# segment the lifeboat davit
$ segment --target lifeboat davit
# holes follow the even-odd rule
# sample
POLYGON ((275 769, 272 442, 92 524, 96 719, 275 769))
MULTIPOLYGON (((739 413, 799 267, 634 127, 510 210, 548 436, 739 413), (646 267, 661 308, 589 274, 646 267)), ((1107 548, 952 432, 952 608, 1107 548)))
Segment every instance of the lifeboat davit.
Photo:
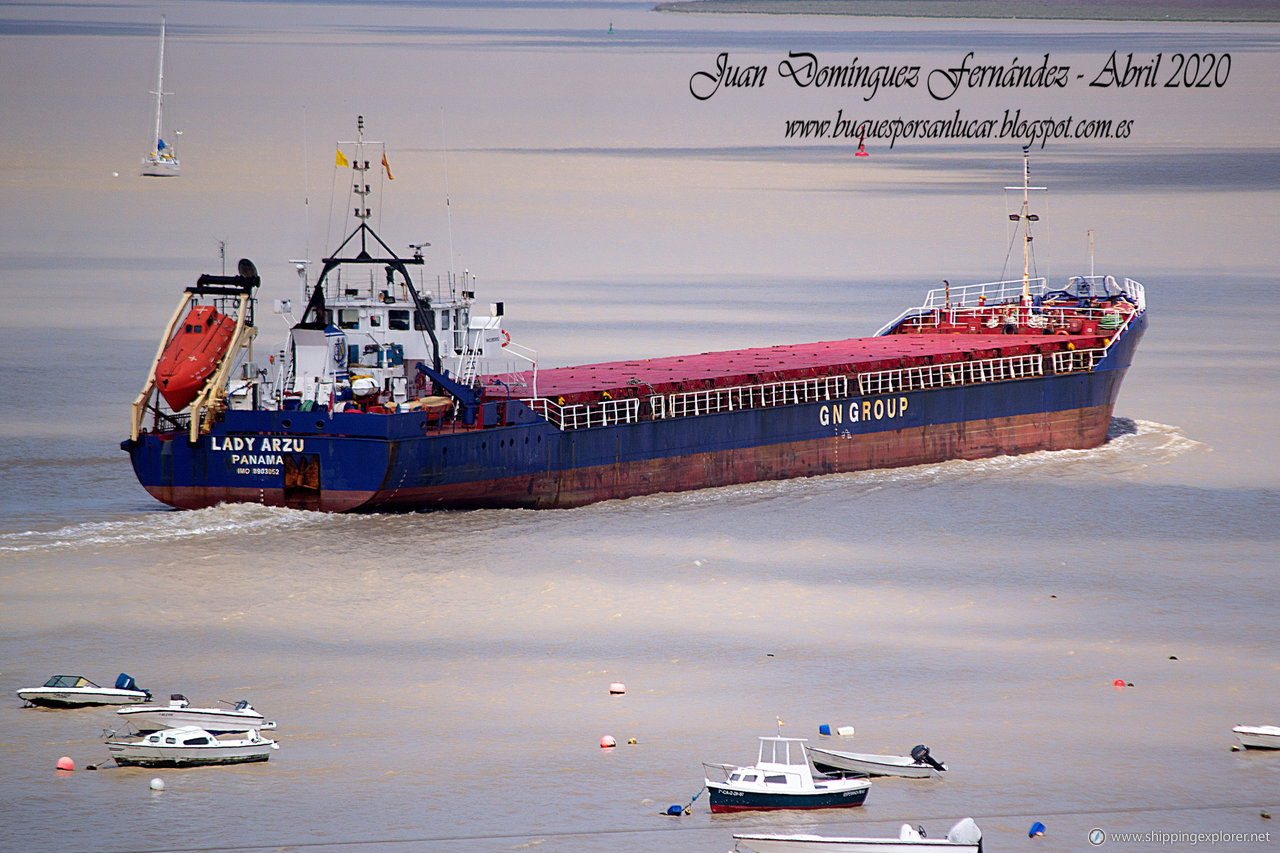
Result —
POLYGON ((156 382, 161 394, 174 412, 184 409, 194 400, 216 368, 231 343, 235 328, 235 321, 212 306, 196 306, 191 309, 177 332, 164 349, 155 371, 156 382))

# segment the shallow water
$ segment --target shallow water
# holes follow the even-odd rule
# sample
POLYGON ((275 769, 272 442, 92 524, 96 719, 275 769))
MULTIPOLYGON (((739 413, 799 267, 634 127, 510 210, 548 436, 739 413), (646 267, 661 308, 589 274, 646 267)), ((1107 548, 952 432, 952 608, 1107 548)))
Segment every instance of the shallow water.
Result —
MULTIPOLYGON (((1231 751, 1231 725, 1277 723, 1276 540, 1280 533, 1274 430, 1280 348, 1274 335, 1277 29, 1272 26, 907 21, 657 15, 636 4, 189 4, 169 10, 170 74, 185 127, 182 178, 158 183, 131 177, 144 140, 155 43, 153 12, 117 6, 9 6, 0 11, 0 291, 0 683, 9 691, 70 671, 105 684, 125 669, 159 697, 182 691, 197 705, 246 698, 279 724, 280 749, 266 765, 162 771, 85 767, 103 761, 112 711, 1 708, 0 848, 55 829, 45 850, 729 850, 735 830, 891 835, 906 821, 937 835, 968 814, 984 829, 987 850, 1083 851, 1087 832, 1266 833, 1280 778, 1278 756, 1231 751), (1008 243, 1001 186, 1018 182, 1017 145, 901 143, 851 166, 848 145, 784 141, 782 119, 842 107, 842 97, 769 90, 694 104, 687 78, 725 49, 772 63, 790 48, 945 64, 971 50, 1100 62, 1112 51, 1229 50, 1237 60, 1229 87, 1212 93, 971 94, 963 109, 1090 110, 1139 117, 1132 140, 1051 145, 1033 156, 1033 179, 1051 186, 1040 261, 1058 278, 1087 267, 1085 230, 1096 229, 1098 270, 1145 283, 1152 317, 1103 447, 636 498, 577 509, 340 516, 247 506, 174 513, 139 488, 120 449, 129 409, 180 285, 218 267, 217 240, 264 271, 264 301, 296 296, 289 259, 324 252, 331 148, 362 112, 397 168, 384 216, 394 246, 431 239, 436 266, 476 272, 482 299, 504 299, 512 338, 535 347, 544 366, 871 334, 933 285, 998 278, 1008 243), (709 815, 700 762, 747 762, 781 719, 783 734, 816 738, 819 724, 856 727, 836 748, 900 754, 923 742, 951 768, 942 778, 876 780, 864 808, 808 814, 709 815), (444 215, 442 128, 447 136, 450 214, 444 215), (1030 843, 1025 832, 1038 819, 1049 833, 1030 843), (661 814, 693 800, 688 817, 661 814), (62 754, 81 769, 56 773, 62 754)), ((934 110, 915 93, 874 100, 887 113, 934 110)), ((1112 841, 1106 849, 1164 850, 1178 845, 1112 841)), ((282 321, 265 315, 261 346, 272 346, 282 321)), ((1266 850, 1272 843, 1239 841, 1213 849, 1266 850)))

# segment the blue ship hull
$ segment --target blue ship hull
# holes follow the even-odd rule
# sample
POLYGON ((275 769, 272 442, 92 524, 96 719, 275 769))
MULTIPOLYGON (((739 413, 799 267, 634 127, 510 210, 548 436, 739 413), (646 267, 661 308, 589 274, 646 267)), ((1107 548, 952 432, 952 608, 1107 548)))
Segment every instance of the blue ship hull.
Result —
POLYGON ((566 507, 645 494, 1047 450, 1096 447, 1104 442, 1114 405, 1146 323, 1145 311, 1113 342, 1092 370, 946 387, 564 430, 555 427, 520 400, 485 402, 476 424, 443 429, 420 411, 385 414, 230 410, 192 445, 184 429, 149 432, 124 443, 139 481, 157 500, 181 508, 209 507, 222 502, 249 502, 328 511, 490 507, 566 507))

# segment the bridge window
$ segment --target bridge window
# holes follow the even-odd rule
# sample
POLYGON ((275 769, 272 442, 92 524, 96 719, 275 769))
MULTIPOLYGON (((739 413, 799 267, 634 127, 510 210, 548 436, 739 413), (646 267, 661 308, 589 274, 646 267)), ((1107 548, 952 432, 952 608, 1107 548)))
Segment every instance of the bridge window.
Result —
POLYGON ((410 327, 409 317, 410 311, 399 309, 393 309, 388 312, 388 329, 398 331, 408 331, 410 327))

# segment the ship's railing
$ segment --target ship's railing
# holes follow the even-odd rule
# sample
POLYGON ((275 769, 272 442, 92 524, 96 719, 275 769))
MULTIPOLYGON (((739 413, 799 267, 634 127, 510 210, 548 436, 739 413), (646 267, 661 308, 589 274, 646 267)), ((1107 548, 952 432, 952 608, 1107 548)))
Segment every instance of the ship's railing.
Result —
POLYGON ((555 401, 544 398, 535 398, 527 401, 531 409, 557 428, 562 430, 587 428, 635 422, 639 420, 640 400, 636 398, 613 400, 605 400, 592 404, 574 404, 562 405, 555 401))
MULTIPOLYGON (((934 289, 928 292, 922 307, 927 310, 943 307, 963 307, 995 304, 1020 300, 1024 292, 1024 283, 1022 279, 964 285, 934 289)), ((1045 277, 1031 278, 1027 283, 1027 291, 1031 296, 1045 294, 1047 285, 1045 277)))
POLYGON ((1028 378, 1043 375, 1044 370, 1043 357, 1037 353, 1022 355, 870 372, 859 374, 858 378, 860 394, 867 395, 900 392, 1028 378))
POLYGON ((1101 328, 1108 331, 1119 327, 1124 321, 1125 315, 1115 307, 1093 307, 1084 309, 1073 306, 1024 306, 1013 304, 973 307, 953 306, 949 309, 934 309, 921 312, 898 321, 904 328, 929 329, 946 325, 950 327, 963 326, 972 321, 992 332, 1000 331, 1006 325, 1025 325, 1034 329, 1067 330, 1072 320, 1098 322, 1101 328), (1109 321, 1114 321, 1114 325, 1108 325, 1109 321))
POLYGON ((1091 349, 1059 351, 1052 353, 1052 365, 1055 373, 1063 373, 1093 370, 1106 354, 1107 348, 1091 348, 1091 349))
MULTIPOLYGON (((936 324, 945 312, 971 312, 1006 305, 1012 310, 1019 307, 1024 295, 1024 281, 1012 280, 931 289, 920 306, 907 309, 875 333, 882 336, 904 321, 922 327, 936 324)), ((1127 278, 1120 282, 1110 275, 1073 276, 1062 290, 1052 290, 1044 277, 1031 278, 1025 284, 1025 295, 1032 297, 1050 294, 1063 294, 1066 298, 1099 299, 1123 295, 1142 312, 1146 309, 1145 288, 1138 282, 1127 278)), ((1053 310, 1074 312, 1074 316, 1084 316, 1087 309, 1059 308, 1045 307, 1036 309, 1040 317, 1053 310)))
POLYGON ((1140 312, 1146 312, 1145 286, 1135 280, 1125 278, 1121 286, 1123 294, 1137 307, 1140 312))
POLYGON ((711 414, 753 408, 759 408, 840 399, 848 396, 848 376, 832 376, 728 388, 685 392, 650 398, 655 419, 711 414))
MULTIPOLYGON (((795 405, 805 403, 846 399, 850 394, 850 376, 824 377, 650 396, 648 400, 649 412, 654 420, 699 416, 740 410, 795 405)), ((857 375, 857 393, 867 396, 1016 380, 1042 376, 1045 372, 1044 355, 1036 353, 986 359, 867 372, 857 375)), ((595 403, 563 404, 544 398, 526 400, 532 410, 560 430, 579 429, 637 422, 642 419, 642 400, 635 398, 599 401, 595 403)), ((1051 353, 1054 373, 1091 371, 1106 354, 1105 347, 1051 353)))

